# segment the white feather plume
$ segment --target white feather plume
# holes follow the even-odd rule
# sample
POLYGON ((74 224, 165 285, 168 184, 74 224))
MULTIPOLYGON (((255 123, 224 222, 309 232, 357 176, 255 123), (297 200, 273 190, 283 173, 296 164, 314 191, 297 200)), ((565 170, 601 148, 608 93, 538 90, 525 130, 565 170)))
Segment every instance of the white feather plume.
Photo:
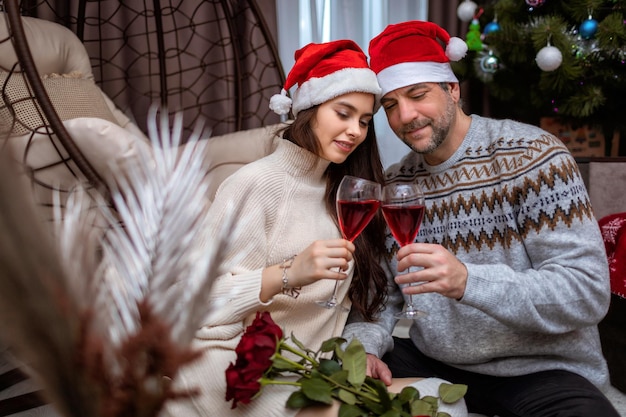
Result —
MULTIPOLYGON (((137 148, 137 154, 130 164, 118 163, 111 167, 109 201, 80 184, 71 194, 63 211, 58 200, 55 206, 55 241, 51 241, 52 231, 28 217, 16 219, 21 209, 0 206, 0 213, 12 228, 6 230, 10 239, 0 240, 0 274, 0 321, 12 320, 17 326, 0 326, 0 336, 15 352, 15 356, 29 363, 49 398, 64 415, 102 415, 102 407, 108 407, 107 417, 115 416, 110 398, 94 398, 98 385, 110 387, 127 375, 130 359, 122 355, 131 347, 149 352, 152 347, 141 344, 158 343, 155 348, 172 351, 172 356, 178 355, 180 364, 192 357, 190 343, 202 320, 221 301, 210 300, 210 290, 228 246, 228 238, 238 231, 234 224, 236 212, 222 226, 222 230, 209 232, 207 212, 208 202, 203 161, 207 141, 198 140, 202 127, 198 125, 186 143, 182 143, 182 116, 176 113, 171 127, 168 113, 153 106, 149 113, 148 123, 151 146, 137 148), (88 349, 96 348, 96 359, 101 358, 101 380, 89 385, 93 371, 76 358, 90 358, 88 349), (158 325, 158 331, 167 330, 166 340, 141 339, 142 332, 154 331, 154 326, 146 330, 146 306, 158 325), (44 263, 33 269, 33 255, 45 252, 44 263), (11 248, 11 238, 22 250, 11 248), (38 301, 19 305, 22 299, 38 301), (54 361, 51 352, 63 360, 54 361)), ((145 378, 157 384, 152 398, 143 405, 156 414, 170 392, 157 393, 171 386, 162 378, 175 376, 150 374, 145 368, 145 378)), ((6 202, 14 188, 6 183, 6 171, 0 189, 0 199, 6 202)), ((121 401, 117 408, 123 413, 125 404, 121 401)), ((132 372, 137 372, 137 364, 133 363, 132 372)), ((32 205, 27 201, 20 201, 20 205, 32 205)), ((141 395, 124 401, 136 401, 141 395)))

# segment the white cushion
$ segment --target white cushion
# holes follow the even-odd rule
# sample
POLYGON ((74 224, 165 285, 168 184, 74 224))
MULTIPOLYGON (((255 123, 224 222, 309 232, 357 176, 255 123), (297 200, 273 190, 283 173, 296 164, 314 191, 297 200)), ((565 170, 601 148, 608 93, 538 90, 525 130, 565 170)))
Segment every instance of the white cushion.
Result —
MULTIPOLYGON (((73 72, 80 72, 88 78, 93 79, 89 55, 81 41, 71 30, 57 23, 37 18, 23 16, 22 21, 24 31, 34 62, 39 74, 65 74, 73 72)), ((13 47, 12 42, 1 42, 0 47, 0 66, 6 71, 10 71, 15 63, 19 61, 13 47)), ((0 39, 8 38, 7 18, 0 18, 0 39)))
MULTIPOLYGON (((133 132, 101 119, 91 118, 77 118, 63 123, 83 154, 97 172, 105 179, 109 178, 111 162, 121 166, 132 163, 132 159, 136 157, 139 147, 146 147, 150 146, 146 138, 137 136, 133 132)), ((272 153, 277 145, 276 139, 274 134, 280 125, 272 125, 265 127, 246 130, 203 139, 208 141, 207 146, 202 148, 204 153, 204 167, 206 171, 206 179, 209 183, 208 199, 212 200, 218 187, 225 178, 244 165, 272 153)))
POLYGON ((276 149, 278 139, 275 136, 276 131, 281 125, 270 125, 270 126, 251 129, 222 135, 209 138, 209 143, 206 148, 205 161, 205 165, 207 172, 207 181, 209 181, 209 199, 212 200, 219 186, 223 180, 244 165, 270 154, 276 149))

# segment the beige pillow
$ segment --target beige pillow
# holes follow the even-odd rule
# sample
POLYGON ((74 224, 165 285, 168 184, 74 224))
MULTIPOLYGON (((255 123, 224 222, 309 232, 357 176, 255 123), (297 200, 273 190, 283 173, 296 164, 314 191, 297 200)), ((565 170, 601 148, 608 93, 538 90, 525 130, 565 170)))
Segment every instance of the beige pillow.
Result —
MULTIPOLYGON (((92 80, 83 77, 78 73, 62 75, 51 75, 42 77, 42 83, 59 117, 63 121, 81 117, 93 117, 103 119, 117 124, 117 121, 106 102, 100 90, 92 80)), ((27 86, 24 73, 14 73, 9 76, 8 72, 0 71, 0 86, 4 87, 3 99, 0 103, 0 132, 5 133, 10 132, 14 135, 20 135, 37 130, 49 124, 38 103, 27 86)))
POLYGON ((274 136, 280 125, 272 125, 264 127, 255 128, 207 138, 208 144, 205 149, 204 164, 206 171, 206 179, 209 185, 208 198, 212 201, 218 188, 224 179, 243 166, 247 164, 270 154, 276 149, 279 139, 274 136))
MULTIPOLYGON (((28 168, 24 173, 31 176, 33 194, 42 218, 47 221, 52 219, 53 190, 59 191, 61 206, 65 205, 69 191, 78 184, 86 181, 79 168, 69 156, 55 135, 34 132, 24 135, 15 135, 8 139, 8 150, 12 152, 15 159, 25 164, 28 168)), ((98 118, 75 118, 63 122, 67 131, 82 154, 101 178, 105 181, 111 179, 111 166, 112 162, 133 164, 138 152, 137 148, 150 149, 150 145, 144 136, 138 136, 114 123, 98 118)))
MULTIPOLYGON (((21 19, 25 37, 35 65, 39 74, 64 74, 77 71, 84 74, 85 78, 93 78, 90 58, 85 47, 76 34, 66 27, 60 24, 40 18, 22 16, 21 19)), ((7 40, 0 43, 0 70, 10 71, 18 60, 13 44, 9 39, 10 33, 7 16, 0 15, 0 40, 7 40)), ((21 71, 18 66, 17 71, 21 71)))
MULTIPOLYGON (((81 118, 63 122, 66 128, 85 157, 103 179, 109 180, 112 161, 122 170, 125 165, 132 164, 138 153, 138 148, 147 148, 148 152, 151 145, 146 137, 134 135, 133 132, 102 120, 91 118, 81 118)), ((207 138, 207 146, 200 149, 203 153, 203 166, 206 172, 205 179, 209 186, 207 198, 212 201, 216 191, 223 180, 241 167, 273 152, 278 144, 278 139, 273 135, 281 125, 272 125, 265 127, 255 128, 207 138)), ((194 146, 192 143, 182 146, 194 146)), ((176 153, 181 150, 171 150, 176 153)))

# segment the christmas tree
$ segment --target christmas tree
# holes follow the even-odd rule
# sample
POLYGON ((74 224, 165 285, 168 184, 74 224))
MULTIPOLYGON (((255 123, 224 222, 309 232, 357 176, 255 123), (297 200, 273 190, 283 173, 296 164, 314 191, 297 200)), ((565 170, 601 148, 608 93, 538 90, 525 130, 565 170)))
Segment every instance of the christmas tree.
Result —
POLYGON ((463 60, 453 65, 461 80, 477 80, 485 85, 490 96, 508 112, 505 116, 536 124, 542 116, 556 116, 565 123, 596 125, 605 132, 622 131, 622 138, 626 132, 626 0, 489 0, 483 1, 461 0, 456 13, 461 20, 471 22, 466 39, 470 50, 463 60), (477 30, 481 32, 480 39, 476 39, 477 30))

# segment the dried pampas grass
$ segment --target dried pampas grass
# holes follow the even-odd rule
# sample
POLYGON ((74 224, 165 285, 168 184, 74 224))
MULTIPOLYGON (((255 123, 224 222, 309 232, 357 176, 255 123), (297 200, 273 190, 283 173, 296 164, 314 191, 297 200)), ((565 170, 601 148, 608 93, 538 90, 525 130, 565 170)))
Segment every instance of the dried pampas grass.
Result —
POLYGON ((69 415, 70 409, 82 410, 87 415, 94 415, 91 402, 86 400, 89 394, 83 391, 83 375, 75 371, 74 362, 81 317, 78 307, 72 298, 67 296, 69 292, 60 256, 47 224, 38 217, 30 191, 28 176, 10 155, 6 148, 0 154, 0 243, 0 338, 9 346, 12 353, 36 372, 34 377, 39 385, 47 387, 45 394, 48 400, 57 404, 63 414, 69 415), (77 387, 71 394, 65 393, 63 387, 77 387))
POLYGON ((202 162, 204 142, 197 140, 202 128, 198 128, 182 147, 182 117, 175 115, 170 129, 169 114, 152 108, 149 117, 149 135, 153 146, 138 149, 132 164, 117 164, 111 168, 110 201, 80 186, 72 193, 63 211, 56 203, 56 228, 52 231, 47 223, 39 221, 25 175, 18 175, 20 168, 4 151, 0 157, 0 254, 0 336, 9 346, 14 355, 29 366, 47 398, 63 415, 85 417, 156 416, 166 401, 194 394, 174 391, 172 381, 181 367, 193 361, 200 354, 190 349, 192 338, 201 321, 215 306, 215 300, 210 301, 210 289, 228 245, 227 237, 237 232, 232 224, 236 214, 217 232, 207 232, 206 191, 202 162))

